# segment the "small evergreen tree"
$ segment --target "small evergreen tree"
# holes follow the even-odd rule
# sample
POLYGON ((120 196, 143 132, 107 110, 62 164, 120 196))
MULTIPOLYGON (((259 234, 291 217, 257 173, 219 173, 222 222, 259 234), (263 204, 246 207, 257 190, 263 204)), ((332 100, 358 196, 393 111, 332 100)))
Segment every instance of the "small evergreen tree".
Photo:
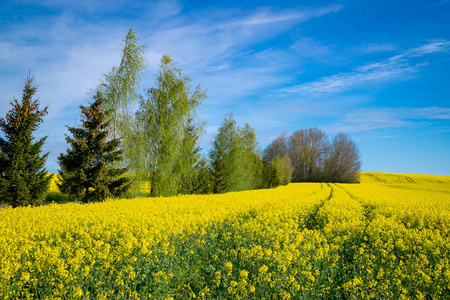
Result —
POLYGON ((109 111, 102 111, 102 105, 104 100, 101 92, 96 92, 93 103, 88 107, 80 106, 83 116, 83 128, 69 127, 68 130, 73 136, 73 138, 66 135, 66 140, 70 146, 66 154, 60 154, 58 161, 61 168, 59 172, 62 180, 59 186, 62 192, 67 194, 76 199, 80 198, 84 203, 91 202, 102 201, 108 197, 118 197, 123 193, 130 188, 131 182, 127 177, 120 177, 127 171, 127 167, 121 168, 114 168, 115 163, 122 161, 123 152, 119 147, 120 143, 118 139, 108 139, 109 122, 107 118, 110 113, 109 111))
POLYGON ((216 155, 217 155, 211 165, 212 169, 211 171, 213 183, 213 193, 224 193, 228 191, 229 191, 229 184, 225 162, 223 158, 223 152, 222 148, 219 147, 215 150, 217 150, 216 155))
POLYGON ((211 172, 206 160, 204 157, 201 157, 197 163, 196 166, 196 173, 197 177, 195 181, 194 182, 192 194, 208 194, 212 192, 212 184, 213 184, 211 172))
POLYGON ((0 138, 0 189, 2 200, 11 204, 13 207, 39 204, 43 201, 51 179, 44 166, 48 153, 41 156, 40 153, 47 136, 35 142, 34 141, 33 133, 43 121, 43 117, 47 115, 48 106, 41 110, 39 108, 39 101, 32 99, 37 90, 37 86, 33 85, 34 78, 29 75, 25 80, 22 100, 20 103, 15 99, 10 103, 13 107, 7 114, 5 119, 0 119, 0 129, 4 132, 6 139, 0 138))
POLYGON ((184 136, 181 142, 180 158, 176 162, 174 168, 174 173, 180 175, 180 186, 177 194, 194 194, 199 175, 200 169, 201 169, 199 165, 201 157, 200 153, 201 149, 198 144, 198 140, 203 127, 197 127, 192 118, 188 118, 187 124, 184 130, 184 136))
MULTIPOLYGON (((5 180, 3 180, 5 171, 6 171, 6 158, 4 154, 1 150, 1 146, 0 149, 0 195, 4 195, 5 194, 6 184, 5 180)), ((0 196, 0 203, 2 203, 7 200, 3 199, 3 196, 0 196)))

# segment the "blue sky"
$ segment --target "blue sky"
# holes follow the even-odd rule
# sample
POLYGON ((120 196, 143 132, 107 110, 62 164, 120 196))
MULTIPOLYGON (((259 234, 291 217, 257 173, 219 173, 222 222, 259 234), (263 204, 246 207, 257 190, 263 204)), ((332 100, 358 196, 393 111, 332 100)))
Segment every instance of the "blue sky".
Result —
POLYGON ((141 90, 151 87, 162 54, 171 55, 183 73, 207 90, 208 95, 199 112, 199 117, 207 123, 207 131, 200 143, 206 152, 224 116, 232 111, 239 124, 249 123, 255 130, 262 149, 279 135, 310 127, 319 127, 332 136, 340 131, 348 133, 359 146, 364 171, 434 174, 450 175, 450 0, 406 1, 176 1, 72 1, 66 0, 2 1, 0 13, 0 116, 4 118, 14 97, 20 100, 24 78, 30 68, 39 86, 37 94, 42 106, 49 105, 49 113, 35 136, 49 135, 43 151, 51 151, 46 165, 50 172, 57 172, 56 156, 67 148, 64 136, 67 132, 65 125, 73 126, 78 122, 80 114, 79 105, 87 105, 90 100, 88 93, 98 85, 101 75, 119 64, 123 38, 132 26, 147 49, 148 69, 141 90))

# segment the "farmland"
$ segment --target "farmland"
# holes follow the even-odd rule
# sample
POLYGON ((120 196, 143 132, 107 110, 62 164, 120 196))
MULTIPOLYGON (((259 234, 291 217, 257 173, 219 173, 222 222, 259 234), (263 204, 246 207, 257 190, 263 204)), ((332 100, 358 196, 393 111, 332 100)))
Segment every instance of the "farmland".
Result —
POLYGON ((278 188, 213 195, 123 199, 91 204, 52 204, 39 207, 5 208, 0 210, 0 299, 28 298, 71 299, 316 299, 366 298, 371 299, 433 299, 450 297, 450 176, 373 173, 362 173, 358 184, 296 183, 278 188))

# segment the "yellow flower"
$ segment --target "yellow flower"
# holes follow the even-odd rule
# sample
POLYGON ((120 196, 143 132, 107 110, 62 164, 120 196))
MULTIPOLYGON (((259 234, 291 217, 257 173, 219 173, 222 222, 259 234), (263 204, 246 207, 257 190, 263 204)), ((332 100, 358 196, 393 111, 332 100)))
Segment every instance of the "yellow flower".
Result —
POLYGON ((258 269, 259 273, 264 274, 268 271, 268 267, 265 265, 262 266, 258 269))

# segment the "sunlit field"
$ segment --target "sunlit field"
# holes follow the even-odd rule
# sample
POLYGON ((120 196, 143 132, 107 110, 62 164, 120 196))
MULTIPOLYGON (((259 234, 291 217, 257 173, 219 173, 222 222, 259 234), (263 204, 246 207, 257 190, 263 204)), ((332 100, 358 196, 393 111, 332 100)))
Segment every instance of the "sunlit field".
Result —
POLYGON ((297 183, 275 189, 240 192, 217 195, 123 199, 94 204, 53 204, 31 208, 4 208, 0 210, 0 299, 11 299, 214 299, 441 299, 450 297, 450 176, 362 173, 358 184, 297 183))

